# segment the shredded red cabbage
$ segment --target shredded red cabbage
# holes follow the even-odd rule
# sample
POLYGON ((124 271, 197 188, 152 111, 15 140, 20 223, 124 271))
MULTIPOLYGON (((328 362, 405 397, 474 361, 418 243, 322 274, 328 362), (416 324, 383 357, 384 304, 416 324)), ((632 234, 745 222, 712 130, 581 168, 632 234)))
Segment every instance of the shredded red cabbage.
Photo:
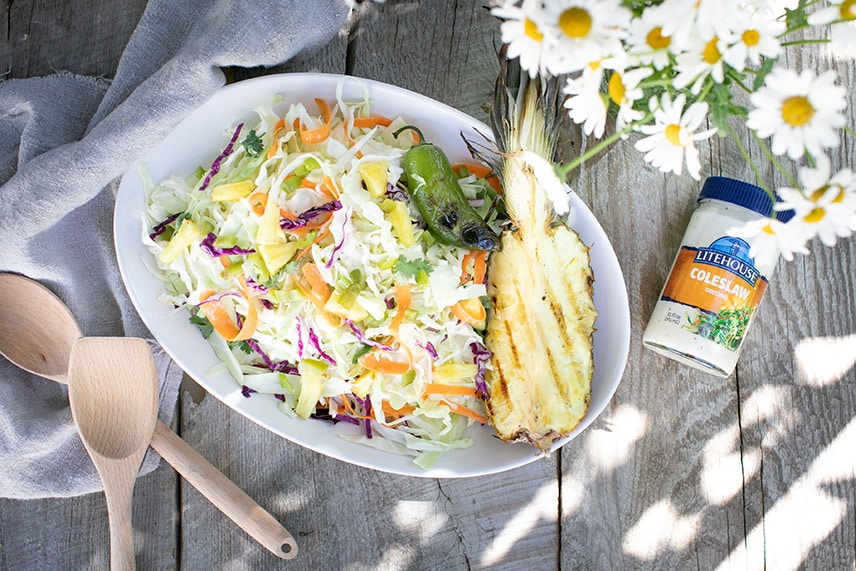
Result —
POLYGON ((245 385, 242 385, 241 392, 242 390, 242 395, 246 398, 250 398, 251 395, 256 393, 257 391, 245 385))
POLYGON ((347 230, 350 219, 350 211, 346 211, 343 222, 342 227, 342 237, 338 244, 336 244, 332 252, 328 261, 325 265, 325 269, 330 269, 335 262, 338 253, 344 245, 347 238, 347 230))
POLYGON ((217 237, 214 233, 210 233, 200 242, 200 247, 208 256, 217 257, 224 255, 240 255, 251 254, 255 252, 255 249, 247 249, 236 246, 228 248, 221 248, 214 245, 214 243, 217 237))
POLYGON ((239 293, 230 291, 228 292, 224 292, 210 296, 196 305, 196 307, 200 307, 205 304, 215 302, 220 300, 226 297, 232 296, 237 297, 244 297, 239 293))
POLYGON ((372 407, 371 401, 368 397, 364 400, 359 397, 355 395, 352 395, 354 398, 360 405, 363 409, 363 414, 367 417, 363 421, 365 433, 367 438, 371 439, 373 436, 371 425, 372 407))
POLYGON ((318 337, 314 330, 310 327, 308 329, 308 333, 309 339, 313 346, 318 352, 321 357, 332 365, 336 365, 335 359, 325 352, 322 348, 318 337))
POLYGON ((387 183, 387 189, 385 194, 386 198, 396 201, 404 202, 408 202, 408 196, 406 192, 400 188, 389 183, 387 183))
POLYGON ((162 233, 166 230, 167 226, 179 218, 183 213, 175 213, 153 227, 153 231, 149 234, 149 238, 153 240, 162 233))
POLYGON ((432 358, 436 360, 439 356, 437 351, 433 344, 429 341, 424 344, 417 340, 416 342, 417 346, 418 346, 430 354, 432 358))
POLYGON ((477 374, 474 380, 475 387, 477 392, 484 401, 489 401, 490 397, 485 379, 485 365, 490 360, 492 353, 484 347, 474 341, 470 346, 474 356, 474 361, 477 366, 477 374))
POLYGON ((272 371, 293 375, 299 375, 298 367, 286 361, 274 362, 260 347, 256 341, 252 339, 247 339, 246 342, 263 360, 267 368, 272 371))
POLYGON ((240 123, 237 127, 229 143, 219 155, 213 161, 208 173, 199 189, 200 191, 204 191, 208 186, 213 176, 219 172, 222 161, 231 154, 244 124, 240 123))
POLYGON ((360 342, 366 345, 377 348, 384 351, 393 351, 394 347, 380 343, 368 338, 351 320, 345 319, 344 321, 349 327, 360 342))
POLYGON ((303 360, 304 349, 303 336, 303 321, 302 316, 298 315, 295 322, 297 333, 298 338, 297 343, 298 343, 297 347, 298 359, 303 360))
POLYGON ((312 207, 297 215, 296 219, 282 218, 280 221, 280 227, 285 230, 293 230, 306 225, 309 221, 326 212, 333 212, 339 210, 342 206, 338 200, 334 200, 318 206, 312 207))

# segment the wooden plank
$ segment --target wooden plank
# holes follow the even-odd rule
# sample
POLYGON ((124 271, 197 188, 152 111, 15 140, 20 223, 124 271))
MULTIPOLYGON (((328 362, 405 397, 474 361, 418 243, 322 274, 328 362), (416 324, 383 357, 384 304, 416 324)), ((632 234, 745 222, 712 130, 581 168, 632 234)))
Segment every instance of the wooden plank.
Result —
POLYGON ((146 0, 72 0, 8 0, 0 4, 0 29, 2 29, 3 41, 0 45, 0 62, 5 63, 0 70, 11 78, 35 77, 65 71, 91 76, 113 77, 124 48, 146 6, 146 0))

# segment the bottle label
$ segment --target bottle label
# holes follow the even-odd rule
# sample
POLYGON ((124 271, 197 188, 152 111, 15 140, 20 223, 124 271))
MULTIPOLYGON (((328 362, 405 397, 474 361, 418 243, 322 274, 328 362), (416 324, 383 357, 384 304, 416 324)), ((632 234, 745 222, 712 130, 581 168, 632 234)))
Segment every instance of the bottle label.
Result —
POLYGON ((767 285, 767 280, 755 267, 753 258, 749 254, 749 243, 739 238, 724 236, 712 242, 709 247, 697 247, 683 246, 679 252, 669 278, 664 288, 661 300, 676 302, 690 307, 682 324, 684 328, 697 335, 709 339, 734 352, 739 348, 751 319, 758 307, 767 285))

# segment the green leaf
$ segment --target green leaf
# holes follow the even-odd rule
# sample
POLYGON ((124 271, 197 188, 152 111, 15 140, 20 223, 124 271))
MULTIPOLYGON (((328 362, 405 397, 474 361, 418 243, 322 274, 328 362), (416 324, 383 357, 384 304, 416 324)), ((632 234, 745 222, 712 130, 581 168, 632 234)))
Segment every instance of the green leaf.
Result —
POLYGON ((758 70, 753 83, 753 91, 756 91, 762 87, 766 78, 778 60, 778 58, 765 58, 761 68, 758 70))
POLYGON ((238 342, 232 343, 230 345, 238 347, 243 353, 248 354, 253 354, 254 352, 252 348, 246 340, 243 340, 238 342))
POLYGON ((402 255, 400 255, 394 266, 394 272, 404 277, 412 278, 416 279, 421 271, 427 275, 433 271, 433 268, 427 260, 420 258, 409 260, 402 255))
POLYGON ((251 130, 241 143, 249 156, 254 157, 260 155, 264 148, 263 140, 257 136, 255 130, 251 130))
POLYGON ((208 339, 213 331, 213 327, 207 319, 203 316, 196 314, 198 313, 190 312, 190 322, 194 325, 198 327, 204 339, 208 339))

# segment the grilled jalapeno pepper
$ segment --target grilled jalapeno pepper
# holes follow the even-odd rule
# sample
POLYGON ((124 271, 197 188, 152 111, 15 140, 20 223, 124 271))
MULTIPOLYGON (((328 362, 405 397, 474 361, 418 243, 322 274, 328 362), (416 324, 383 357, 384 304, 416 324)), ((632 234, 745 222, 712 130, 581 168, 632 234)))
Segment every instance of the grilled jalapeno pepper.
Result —
POLYGON ((418 128, 406 125, 394 133, 395 138, 404 130, 411 129, 419 135, 420 143, 408 150, 401 161, 407 180, 408 190, 411 198, 422 216, 431 234, 440 242, 471 249, 486 250, 495 250, 498 246, 499 240, 495 233, 478 213, 468 202, 452 170, 448 159, 442 150, 433 144, 427 143, 418 128))

